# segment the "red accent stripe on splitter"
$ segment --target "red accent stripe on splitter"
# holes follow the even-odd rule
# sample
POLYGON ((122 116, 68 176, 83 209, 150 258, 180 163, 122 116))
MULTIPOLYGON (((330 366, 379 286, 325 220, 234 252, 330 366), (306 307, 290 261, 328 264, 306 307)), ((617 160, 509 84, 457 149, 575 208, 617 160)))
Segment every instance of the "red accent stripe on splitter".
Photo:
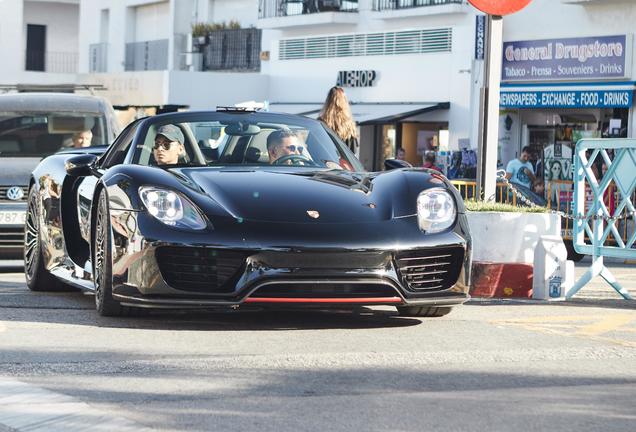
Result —
POLYGON ((381 297, 359 298, 284 298, 256 297, 254 298, 248 298, 244 300, 244 303, 345 303, 350 304, 354 303, 359 304, 370 304, 403 303, 402 299, 399 297, 381 297))

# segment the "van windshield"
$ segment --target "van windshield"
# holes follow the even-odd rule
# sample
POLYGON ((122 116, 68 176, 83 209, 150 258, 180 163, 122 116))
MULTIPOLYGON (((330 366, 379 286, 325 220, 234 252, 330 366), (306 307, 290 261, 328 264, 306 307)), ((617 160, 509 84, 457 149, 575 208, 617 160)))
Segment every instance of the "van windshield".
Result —
POLYGON ((61 113, 57 112, 41 113, 9 112, 0 112, 0 157, 44 157, 64 149, 76 147, 87 147, 107 144, 105 117, 95 113, 61 113))

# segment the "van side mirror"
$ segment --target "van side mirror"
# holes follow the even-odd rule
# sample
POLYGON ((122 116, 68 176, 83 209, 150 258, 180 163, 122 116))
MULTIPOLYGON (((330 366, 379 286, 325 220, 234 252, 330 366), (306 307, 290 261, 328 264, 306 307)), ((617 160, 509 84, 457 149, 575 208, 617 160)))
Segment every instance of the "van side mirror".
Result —
POLYGON ((72 177, 85 177, 93 175, 95 168, 95 164, 97 160, 97 156, 93 154, 84 154, 80 155, 74 156, 66 160, 65 169, 68 175, 72 177))
POLYGON ((385 169, 387 171, 396 169, 405 168, 412 168, 412 165, 408 162, 403 160, 395 159, 386 159, 384 163, 385 169))

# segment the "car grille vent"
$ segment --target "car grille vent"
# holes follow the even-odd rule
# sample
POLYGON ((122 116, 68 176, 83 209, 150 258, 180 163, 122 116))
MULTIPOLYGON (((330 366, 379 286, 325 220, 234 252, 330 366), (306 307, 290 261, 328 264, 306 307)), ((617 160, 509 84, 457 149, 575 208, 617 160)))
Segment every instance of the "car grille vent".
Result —
POLYGON ((230 251, 208 248, 184 247, 161 247, 156 250, 156 257, 162 276, 168 285, 177 290, 191 291, 209 293, 232 293, 236 281, 235 278, 244 264, 247 257, 245 252, 230 251))
POLYGON ((8 190, 15 186, 13 185, 0 185, 0 201, 7 202, 15 202, 26 201, 27 197, 28 190, 27 186, 20 186, 21 190, 22 188, 23 196, 18 200, 10 200, 7 196, 8 190))
POLYGON ((14 228, 0 227, 0 249, 5 248, 19 248, 23 246, 24 242, 24 228, 20 227, 14 228))
POLYGON ((295 280, 294 283, 271 283, 263 286, 256 290, 250 297, 253 298, 266 298, 270 297, 277 298, 348 298, 388 297, 392 298, 398 296, 396 290, 390 286, 378 283, 318 283, 301 280, 295 280))
POLYGON ((459 276, 464 256, 464 249, 459 247, 454 248, 434 249, 423 249, 396 254, 396 260, 400 276, 409 290, 416 292, 425 292, 440 291, 448 289, 455 284, 459 276))

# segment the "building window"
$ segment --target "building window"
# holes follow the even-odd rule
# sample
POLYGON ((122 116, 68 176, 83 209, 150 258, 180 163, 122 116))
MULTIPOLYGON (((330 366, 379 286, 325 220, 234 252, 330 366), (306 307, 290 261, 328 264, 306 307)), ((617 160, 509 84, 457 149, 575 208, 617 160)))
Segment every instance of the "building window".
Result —
POLYGON ((39 25, 27 24, 26 59, 26 64, 25 69, 28 71, 45 71, 46 38, 46 25, 39 25))

